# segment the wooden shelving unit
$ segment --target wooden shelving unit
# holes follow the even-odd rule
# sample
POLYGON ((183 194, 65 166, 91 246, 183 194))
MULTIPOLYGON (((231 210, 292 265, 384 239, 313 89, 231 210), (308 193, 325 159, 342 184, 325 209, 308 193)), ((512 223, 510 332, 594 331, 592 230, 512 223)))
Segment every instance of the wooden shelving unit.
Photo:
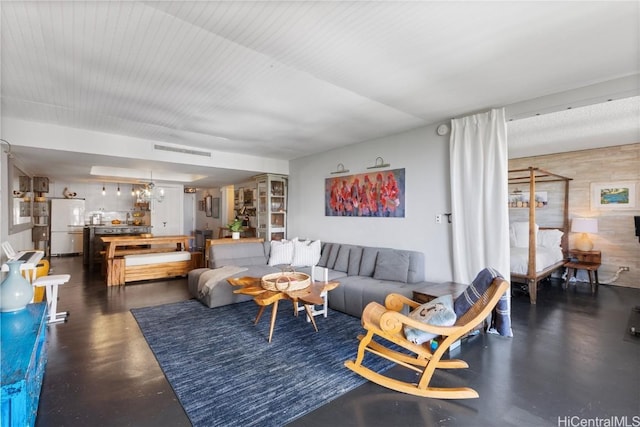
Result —
POLYGON ((279 240, 286 239, 287 217, 287 191, 288 177, 283 175, 265 174, 256 177, 257 185, 257 237, 267 240, 279 240))

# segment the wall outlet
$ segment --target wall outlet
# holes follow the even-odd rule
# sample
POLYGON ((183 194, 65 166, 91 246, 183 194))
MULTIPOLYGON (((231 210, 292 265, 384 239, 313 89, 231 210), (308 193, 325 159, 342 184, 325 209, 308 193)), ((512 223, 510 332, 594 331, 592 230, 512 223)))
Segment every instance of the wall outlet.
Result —
POLYGON ((619 269, 620 267, 621 271, 629 271, 629 267, 627 266, 620 266, 619 269))
POLYGON ((442 222, 442 216, 441 214, 437 214, 435 217, 435 220, 436 224, 441 224, 442 222))

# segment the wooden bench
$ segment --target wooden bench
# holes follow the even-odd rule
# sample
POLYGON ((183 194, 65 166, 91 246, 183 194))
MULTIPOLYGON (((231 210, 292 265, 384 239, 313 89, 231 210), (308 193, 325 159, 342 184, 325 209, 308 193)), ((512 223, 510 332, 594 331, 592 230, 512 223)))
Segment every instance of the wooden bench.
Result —
POLYGON ((102 236, 101 238, 105 245, 106 282, 107 286, 114 286, 123 285, 128 282, 143 280, 160 279, 186 275, 192 268, 191 255, 189 251, 189 236, 180 235, 178 236, 162 236, 152 237, 130 236, 102 236))

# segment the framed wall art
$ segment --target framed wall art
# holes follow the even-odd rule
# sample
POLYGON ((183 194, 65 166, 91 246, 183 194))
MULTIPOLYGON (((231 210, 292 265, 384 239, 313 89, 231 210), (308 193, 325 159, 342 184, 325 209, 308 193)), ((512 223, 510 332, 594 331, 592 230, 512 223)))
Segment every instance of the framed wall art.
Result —
POLYGON ((596 183, 591 183, 591 209, 606 209, 610 210, 627 209, 635 209, 637 205, 636 194, 637 183, 633 181, 622 181, 618 182, 596 183))
POLYGON ((405 168, 327 178, 325 182, 325 216, 385 217, 394 217, 401 218, 405 217, 405 168))

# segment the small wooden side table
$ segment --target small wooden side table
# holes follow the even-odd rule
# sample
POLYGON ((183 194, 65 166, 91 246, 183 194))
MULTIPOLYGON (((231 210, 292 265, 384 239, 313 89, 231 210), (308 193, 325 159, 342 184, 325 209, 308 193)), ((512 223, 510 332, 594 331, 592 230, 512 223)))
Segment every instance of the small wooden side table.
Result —
POLYGON ((572 276, 576 275, 578 270, 587 270, 592 293, 594 294, 599 284, 598 277, 598 270, 601 264, 601 251, 581 251, 574 249, 569 251, 569 255, 570 261, 565 264, 567 271, 566 282, 565 280, 564 288, 566 289, 572 276), (594 282, 592 275, 596 277, 594 282))
POLYGON ((442 283, 431 283, 423 288, 413 291, 413 300, 422 304, 429 302, 441 296, 452 294, 454 301, 469 285, 453 282, 444 282, 442 283))

